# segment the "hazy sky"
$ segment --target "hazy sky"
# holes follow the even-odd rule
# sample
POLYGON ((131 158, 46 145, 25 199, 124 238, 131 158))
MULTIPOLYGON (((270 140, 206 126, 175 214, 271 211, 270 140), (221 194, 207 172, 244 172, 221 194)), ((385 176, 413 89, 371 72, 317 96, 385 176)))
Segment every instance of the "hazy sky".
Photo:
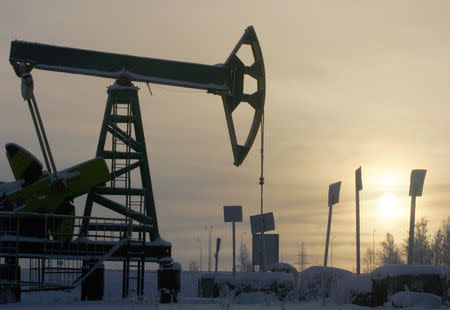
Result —
MULTIPOLYGON (((409 178, 412 168, 428 169, 423 196, 417 199, 416 219, 427 216, 432 233, 449 214, 450 164, 450 89, 450 1, 322 1, 3 1, 0 12, 0 86, 2 97, 0 117, 0 145, 13 141, 24 146, 42 158, 27 107, 20 95, 20 83, 8 62, 10 41, 16 39, 73 47, 208 64, 223 63, 248 25, 254 25, 262 48, 266 69, 265 210, 275 213, 276 233, 280 234, 282 260, 296 265, 299 243, 304 242, 310 264, 322 264, 328 211, 327 198, 329 184, 342 179, 341 202, 333 209, 333 266, 355 270, 355 235, 354 170, 362 165, 364 189, 361 193, 361 231, 362 253, 372 245, 373 230, 377 244, 387 232, 392 232, 396 241, 403 242, 409 228, 409 178), (395 195, 398 204, 387 212, 379 201, 387 192, 395 195)), ((237 224, 237 242, 243 241, 250 247, 249 216, 259 212, 259 137, 242 167, 234 167, 221 99, 201 91, 152 85, 152 97, 144 84, 138 84, 161 236, 173 244, 173 256, 186 268, 191 260, 198 260, 200 248, 196 238, 203 239, 204 269, 206 260, 207 232, 204 225, 214 225, 213 238, 222 236, 221 268, 231 269, 231 224, 223 222, 223 205, 243 204, 244 222, 237 224)), ((58 169, 62 169, 94 156, 107 95, 106 88, 113 80, 34 70, 35 91, 58 169)), ((4 153, 0 151, 0 178, 7 181, 13 178, 4 153)), ((77 202, 77 214, 81 214, 84 207, 82 199, 77 202)), ((239 123, 246 131, 250 120, 242 118, 239 123)))

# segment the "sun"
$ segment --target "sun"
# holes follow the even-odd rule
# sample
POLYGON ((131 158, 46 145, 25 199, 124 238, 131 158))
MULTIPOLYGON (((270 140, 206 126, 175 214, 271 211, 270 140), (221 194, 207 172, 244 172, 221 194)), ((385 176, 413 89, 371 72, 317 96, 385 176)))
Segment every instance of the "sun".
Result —
POLYGON ((396 196, 390 193, 386 193, 381 197, 380 202, 380 215, 385 218, 390 218, 394 217, 399 216, 400 211, 398 205, 398 200, 396 196))

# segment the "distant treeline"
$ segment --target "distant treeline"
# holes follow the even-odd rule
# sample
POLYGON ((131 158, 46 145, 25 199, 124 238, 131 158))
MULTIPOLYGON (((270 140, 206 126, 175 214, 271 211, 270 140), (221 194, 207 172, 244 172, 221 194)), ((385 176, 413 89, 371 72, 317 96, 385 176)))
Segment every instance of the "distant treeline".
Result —
MULTIPOLYGON (((412 260, 413 264, 438 265, 446 266, 450 265, 450 216, 445 220, 443 220, 437 231, 433 234, 428 232, 428 220, 423 216, 415 225, 414 249, 412 260)), ((391 233, 386 233, 385 239, 380 243, 381 248, 374 253, 372 248, 367 250, 362 262, 363 268, 363 272, 370 272, 380 266, 391 264, 402 264, 406 262, 408 250, 408 235, 403 241, 401 245, 396 244, 391 233)))

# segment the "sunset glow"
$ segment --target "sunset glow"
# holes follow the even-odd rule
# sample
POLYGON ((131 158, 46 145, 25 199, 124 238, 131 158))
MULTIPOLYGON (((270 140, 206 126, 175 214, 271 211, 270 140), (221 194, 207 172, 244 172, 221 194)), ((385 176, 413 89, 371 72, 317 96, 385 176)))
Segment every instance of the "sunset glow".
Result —
MULTIPOLYGON (((416 198, 415 220, 427 217, 429 234, 434 234, 449 214, 450 196, 449 134, 450 126, 450 40, 449 1, 253 1, 241 1, 238 6, 222 1, 172 1, 92 1, 83 5, 76 1, 3 1, 0 22, 2 28, 0 70, 2 97, 0 120, 0 181, 12 182, 16 179, 5 152, 5 145, 12 142, 21 145, 45 163, 29 109, 21 94, 21 82, 9 60, 11 41, 20 40, 93 51, 214 66, 220 79, 232 79, 222 68, 248 26, 253 25, 264 57, 250 72, 264 64, 266 81, 263 92, 257 93, 258 80, 248 74, 236 81, 252 99, 264 94, 264 140, 259 130, 244 162, 236 168, 227 118, 232 120, 238 147, 246 142, 255 114, 254 108, 245 101, 226 116, 223 99, 228 98, 228 90, 212 91, 164 84, 136 82, 146 147, 159 234, 162 239, 172 244, 172 258, 187 270, 192 262, 204 264, 214 251, 216 239, 221 238, 219 271, 232 271, 233 241, 231 224, 224 222, 223 205, 243 205, 243 222, 236 225, 237 249, 242 242, 252 254, 251 216, 273 212, 276 229, 270 234, 279 234, 280 261, 300 268, 299 255, 304 251, 308 267, 323 265, 329 212, 328 203, 329 185, 342 180, 339 202, 333 207, 330 234, 336 236, 333 242, 333 267, 356 270, 356 224, 355 168, 361 167, 362 189, 358 192, 361 260, 368 249, 381 249, 380 244, 389 231, 400 245, 408 236, 411 210, 410 183, 412 169, 428 169, 422 196, 416 198), (261 174, 265 179, 261 196, 261 174), (210 237, 206 225, 214 227, 210 237)), ((78 164, 96 156, 108 97, 108 87, 114 85, 114 79, 33 68, 32 73, 36 99, 58 171, 78 164)), ((92 207, 92 216, 114 218, 124 216, 106 207, 92 207)), ((250 67, 254 56, 251 45, 245 44, 238 54, 242 63, 250 67)), ((76 216, 84 215, 87 197, 74 199, 76 216)), ((132 169, 130 187, 141 187, 140 169, 132 169)), ((210 76, 195 72, 200 81, 210 76)), ((108 135, 106 146, 114 140, 108 135)))
POLYGON ((380 202, 379 208, 380 216, 383 218, 391 218, 401 216, 401 213, 398 204, 398 200, 396 196, 390 193, 386 193, 381 197, 380 202))

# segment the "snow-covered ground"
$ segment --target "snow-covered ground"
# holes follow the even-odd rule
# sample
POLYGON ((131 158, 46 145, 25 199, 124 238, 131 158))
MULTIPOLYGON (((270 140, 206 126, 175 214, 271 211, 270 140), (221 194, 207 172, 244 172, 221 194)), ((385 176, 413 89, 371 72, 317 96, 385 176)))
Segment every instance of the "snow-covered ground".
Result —
MULTIPOLYGON (((92 301, 84 302, 80 301, 80 287, 70 292, 44 292, 22 293, 22 303, 0 305, 0 309, 79 309, 87 310, 126 309, 141 310, 139 309, 172 310, 204 310, 208 309, 229 310, 243 310, 264 309, 268 310, 283 309, 287 310, 326 309, 372 309, 349 304, 338 304, 339 301, 328 298, 323 300, 312 302, 285 303, 262 293, 244 293, 235 298, 218 298, 214 299, 197 297, 197 280, 200 273, 182 272, 181 281, 181 295, 179 304, 158 304, 158 297, 156 272, 147 272, 145 278, 145 299, 141 301, 131 298, 123 302, 121 296, 122 275, 121 271, 107 270, 105 274, 105 295, 103 301, 92 301)), ((403 292, 393 296, 398 304, 404 305, 408 309, 445 309, 449 307, 439 305, 439 301, 435 295, 403 292), (412 303, 419 306, 407 307, 412 303)), ((392 303, 384 305, 383 309, 393 309, 392 303)))

